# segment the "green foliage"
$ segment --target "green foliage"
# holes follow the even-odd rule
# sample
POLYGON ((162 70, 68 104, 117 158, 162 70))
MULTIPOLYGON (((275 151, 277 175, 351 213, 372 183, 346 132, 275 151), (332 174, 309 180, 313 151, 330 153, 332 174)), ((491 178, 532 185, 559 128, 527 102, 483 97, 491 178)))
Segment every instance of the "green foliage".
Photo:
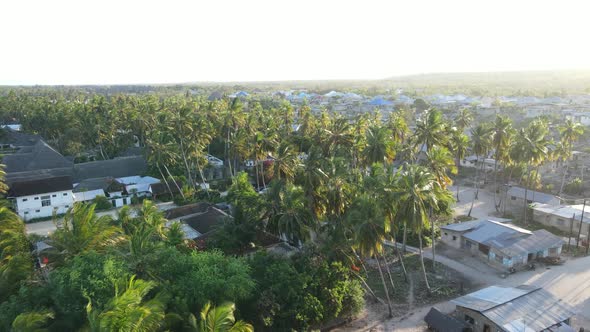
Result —
POLYGON ((224 256, 220 251, 205 252, 193 252, 189 254, 182 254, 174 248, 165 248, 152 255, 148 268, 153 278, 161 281, 163 286, 174 299, 179 299, 180 303, 175 303, 180 307, 186 307, 191 312, 196 312, 209 300, 215 303, 222 303, 228 301, 235 302, 251 295, 254 288, 254 282, 249 275, 250 269, 243 259, 224 256))
POLYGON ((50 320, 54 318, 54 313, 48 310, 41 310, 43 311, 38 311, 23 313, 17 316, 13 322, 12 327, 12 332, 43 332, 48 331, 47 326, 50 320))
POLYGON ((268 254, 258 253, 250 262, 257 287, 254 296, 245 301, 242 307, 246 316, 255 318, 255 325, 257 329, 268 330, 306 330, 311 327, 318 326, 336 317, 349 317, 356 314, 363 308, 363 291, 358 281, 352 278, 350 271, 338 262, 328 262, 325 258, 314 253, 307 253, 291 260, 277 257, 268 254))
POLYGON ((96 205, 95 210, 99 211, 112 209, 113 207, 112 203, 104 196, 100 195, 98 195, 93 199, 92 203, 96 205))
POLYGON ((564 191, 569 194, 581 194, 583 190, 583 183, 581 179, 579 178, 575 178, 570 182, 566 184, 564 191))
POLYGON ((110 300, 115 292, 115 283, 119 280, 127 278, 131 273, 123 260, 117 256, 100 254, 92 250, 78 255, 62 267, 53 271, 50 276, 50 283, 49 287, 56 312, 61 321, 67 322, 70 329, 81 326, 85 320, 85 308, 88 302, 87 297, 92 298, 94 308, 102 309, 110 300))

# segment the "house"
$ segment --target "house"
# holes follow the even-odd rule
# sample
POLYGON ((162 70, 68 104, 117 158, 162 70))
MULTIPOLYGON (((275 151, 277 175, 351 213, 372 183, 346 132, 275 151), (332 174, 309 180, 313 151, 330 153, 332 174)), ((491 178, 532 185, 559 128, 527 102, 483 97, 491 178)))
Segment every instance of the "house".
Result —
POLYGON ((91 202, 98 196, 110 197, 118 194, 121 196, 123 191, 125 190, 125 186, 112 177, 104 177, 102 178, 96 178, 83 180, 79 183, 74 184, 73 195, 74 193, 74 202, 91 202))
POLYGON ((510 199, 506 202, 514 208, 521 208, 524 206, 525 192, 527 197, 527 204, 544 204, 559 205, 561 202, 560 198, 556 196, 532 190, 527 191, 523 188, 515 186, 511 186, 507 192, 507 197, 510 199))
POLYGON ((471 332, 472 330, 468 323, 451 316, 443 313, 433 306, 427 314, 424 319, 430 331, 439 332, 471 332))
POLYGON ((23 147, 32 146, 36 144, 42 138, 38 135, 20 132, 20 129, 12 128, 8 124, 8 126, 5 125, 1 127, 3 129, 0 133, 0 146, 4 149, 9 148, 14 149, 18 149, 23 147))
POLYGON ((208 203, 202 202, 187 205, 165 211, 165 218, 172 222, 180 222, 184 225, 183 228, 185 235, 185 237, 190 239, 203 238, 213 233, 217 227, 221 225, 226 218, 230 218, 232 217, 219 209, 208 203), (190 229, 186 228, 188 225, 190 229))
POLYGON ((15 202, 16 211, 21 218, 26 221, 32 219, 50 217, 54 214, 63 214, 74 204, 72 189, 72 182, 70 177, 66 176, 56 177, 24 181, 12 182, 7 196, 15 202))
POLYGON ((574 308, 541 288, 528 285, 522 285, 517 287, 491 286, 452 300, 451 303, 456 304, 456 310, 453 315, 458 319, 468 323, 474 332, 490 332, 494 331, 509 332, 564 331, 575 332, 569 325, 570 320, 575 313, 574 308))
POLYGON ((116 178, 117 182, 118 182, 124 185, 124 192, 128 195, 140 197, 148 196, 152 195, 149 189, 152 184, 160 183, 160 180, 149 176, 143 176, 135 175, 131 176, 116 178))
POLYGON ((178 181, 174 182, 168 179, 169 188, 165 182, 161 182, 152 184, 150 184, 149 189, 150 194, 155 200, 158 196, 165 195, 179 195, 180 193, 179 188, 182 188, 183 184, 178 181))
POLYGON ((452 224, 441 227, 441 241, 449 246, 475 254, 484 259, 486 263, 494 267, 503 269, 516 267, 524 265, 537 258, 548 257, 559 257, 564 241, 560 238, 543 229, 534 231, 530 231, 505 222, 489 220, 476 220, 452 224))
POLYGON ((537 204, 532 208, 533 212, 533 220, 545 225, 554 227, 564 232, 569 232, 573 230, 574 235, 580 232, 580 222, 582 222, 581 233, 584 234, 588 234, 588 229, 590 226, 590 204, 584 208, 584 204, 564 205, 537 204))
MULTIPOLYGON (((73 167, 73 162, 67 159, 41 139, 38 139, 35 144, 26 146, 21 146, 17 153, 5 155, 1 161, 5 166, 6 180, 9 184, 14 180, 32 179, 31 175, 35 177, 45 170, 54 170, 53 176, 66 176, 73 167)), ((26 142, 20 142, 19 144, 23 144, 26 142)))

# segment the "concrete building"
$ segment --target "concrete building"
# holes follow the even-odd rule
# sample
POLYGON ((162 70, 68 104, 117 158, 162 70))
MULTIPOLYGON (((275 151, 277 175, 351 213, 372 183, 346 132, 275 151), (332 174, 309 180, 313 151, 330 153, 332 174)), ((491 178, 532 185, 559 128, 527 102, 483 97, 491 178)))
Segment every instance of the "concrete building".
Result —
POLYGON ((528 285, 522 285, 517 287, 491 286, 450 301, 457 306, 453 316, 460 320, 468 323, 471 327, 473 332, 529 332, 546 331, 575 332, 569 324, 575 313, 574 308, 541 288, 528 285))
POLYGON ((560 255, 564 241, 560 238, 545 230, 530 231, 510 224, 491 220, 476 220, 472 221, 452 224, 441 227, 441 241, 446 244, 455 248, 464 250, 471 254, 477 255, 490 265, 497 268, 504 269, 525 265, 537 258, 548 257, 556 257, 560 255))
MULTIPOLYGON (((561 204, 561 200, 559 197, 552 195, 532 190, 528 190, 526 193, 527 204, 546 204, 557 205, 561 204)), ((513 186, 508 189, 507 194, 508 199, 507 201, 508 205, 512 208, 522 209, 524 205, 525 193, 525 188, 513 186)))
POLYGON ((584 208, 583 204, 569 205, 538 204, 532 208, 533 212, 533 220, 545 225, 554 227, 560 230, 568 233, 573 230, 574 235, 580 232, 580 222, 582 222, 581 232, 584 236, 588 233, 588 229, 590 226, 590 204, 584 208), (584 212, 584 215, 582 219, 582 212, 584 212))
POLYGON ((73 204, 73 198, 71 177, 57 177, 15 182, 11 184, 7 197, 13 200, 17 214, 25 221, 38 218, 50 217, 54 214, 64 214, 73 204))

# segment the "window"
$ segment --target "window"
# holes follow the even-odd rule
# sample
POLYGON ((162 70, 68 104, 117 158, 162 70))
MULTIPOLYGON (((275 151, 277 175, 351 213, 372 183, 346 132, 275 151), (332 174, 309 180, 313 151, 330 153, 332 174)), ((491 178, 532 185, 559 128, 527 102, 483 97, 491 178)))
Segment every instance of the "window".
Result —
POLYGON ((565 220, 561 219, 558 219, 558 224, 561 225, 565 225, 565 220))
POLYGON ((448 233, 446 232, 443 234, 446 236, 448 236, 448 233))
POLYGON ((67 193, 63 193, 63 196, 67 196, 69 194, 67 193))
POLYGON ((503 262, 503 256, 497 255, 495 256, 495 260, 501 263, 503 262))
POLYGON ((65 205, 65 208, 69 208, 69 205, 65 205))
POLYGON ((27 198, 23 198, 22 201, 23 202, 25 202, 29 200, 27 198))
POLYGON ((457 240, 457 238, 454 234, 453 237, 453 241, 457 240))
POLYGON ((511 200, 516 200, 516 197, 515 196, 511 196, 511 200))
POLYGON ((469 315, 465 315, 464 320, 469 323, 472 324, 476 323, 475 322, 474 319, 470 316, 469 315))
POLYGON ((39 210, 35 210, 36 213, 39 213, 41 211, 39 210))
POLYGON ((40 198, 38 197, 34 197, 34 200, 38 200, 40 198))
POLYGON ((47 196, 41 196, 41 200, 42 200, 41 202, 43 207, 47 206, 51 206, 51 200, 49 195, 45 195, 47 196))
POLYGON ((54 194, 53 193, 52 197, 56 197, 58 195, 54 194))
POLYGON ((25 215, 29 214, 29 212, 24 212, 25 215))

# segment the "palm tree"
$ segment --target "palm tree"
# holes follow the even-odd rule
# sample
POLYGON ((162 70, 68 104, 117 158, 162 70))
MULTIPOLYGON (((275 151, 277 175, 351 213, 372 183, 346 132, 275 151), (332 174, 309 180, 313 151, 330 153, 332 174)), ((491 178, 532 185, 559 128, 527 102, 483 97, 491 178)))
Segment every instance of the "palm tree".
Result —
POLYGON ((225 303, 219 306, 213 307, 210 302, 207 302, 199 314, 200 318, 198 322, 194 315, 189 315, 189 324, 192 331, 197 332, 253 332, 254 330, 253 326, 241 320, 236 321, 234 314, 235 306, 233 303, 225 303))
POLYGON ((423 256, 422 231, 424 227, 428 227, 429 223, 428 217, 430 208, 438 209, 439 201, 439 193, 437 189, 436 177, 426 168, 422 166, 412 165, 408 165, 402 172, 395 190, 395 196, 398 203, 398 210, 396 217, 398 223, 405 223, 409 225, 413 231, 418 232, 420 259, 426 288, 430 293, 430 288, 426 274, 423 256))
POLYGON ((469 127, 471 123, 473 120, 473 116, 472 112, 468 109, 464 108, 459 111, 454 120, 461 134, 462 133, 464 132, 465 128, 469 127))
MULTIPOLYGON (((571 119, 567 119, 565 123, 559 127, 561 146, 562 144, 563 150, 562 159, 566 162, 571 156, 573 147, 573 143, 584 133, 584 127, 579 123, 574 123, 571 119)), ((566 177, 568 167, 567 166, 563 167, 564 171, 560 188, 559 195, 562 194, 565 182, 565 175, 566 177)))
POLYGON ((23 313, 19 314, 14 320, 12 324, 12 332, 44 332, 48 331, 47 326, 50 320, 54 319, 55 316, 53 312, 49 310, 42 310, 36 311, 23 313))
MULTIPOLYGON (((455 161, 458 172, 460 165, 460 161, 464 158, 468 148, 469 144, 469 140, 468 136, 458 130, 454 130, 452 134, 451 139, 451 144, 452 146, 451 151, 455 151, 455 161)), ((460 186, 458 180, 455 184, 457 189, 456 198, 457 202, 459 202, 459 188, 460 186)))
POLYGON ((279 236, 285 236, 289 242, 298 245, 311 237, 311 230, 315 227, 314 216, 308 208, 306 204, 306 198, 303 189, 289 184, 284 186, 278 182, 274 182, 268 197, 272 200, 273 212, 269 219, 269 226, 273 233, 279 236))
MULTIPOLYGON (((476 159, 478 162, 480 156, 487 157, 487 156, 491 142, 491 133, 487 125, 481 124, 471 130, 472 151, 476 155, 476 159)), ((468 215, 470 217, 473 206, 474 201, 478 199, 479 187, 479 177, 477 165, 476 164, 475 180, 474 187, 475 191, 473 200, 468 215)), ((484 164, 482 162, 482 170, 484 164)))
POLYGON ((57 252, 58 256, 64 259, 70 258, 82 252, 90 250, 100 251, 105 248, 118 242, 122 239, 121 235, 122 231, 119 227, 113 226, 111 217, 107 215, 99 217, 95 214, 95 204, 90 205, 77 203, 65 214, 62 224, 58 225, 57 229, 50 237, 50 243, 57 252))
POLYGON ((416 121, 416 128, 414 134, 414 146, 421 146, 420 151, 430 151, 435 145, 440 146, 444 146, 447 141, 447 136, 445 130, 445 123, 441 112, 437 110, 428 110, 416 121))
POLYGON ((494 201, 495 209, 499 212, 500 205, 496 202, 498 188, 497 183, 497 165, 500 160, 505 166, 505 162, 509 156, 509 150, 513 133, 512 122, 507 116, 497 115, 492 128, 492 143, 494 150, 494 201))
POLYGON ((430 170, 435 177, 439 185, 444 189, 448 186, 452 184, 452 181, 448 174, 457 174, 457 167, 454 160, 452 155, 449 150, 445 147, 440 147, 436 146, 431 150, 427 154, 427 159, 424 161, 426 165, 430 170))
POLYGON ((410 131, 409 127, 401 112, 395 112, 391 113, 389 119, 387 123, 387 128, 391 131, 392 137, 395 143, 403 144, 407 136, 410 131))
MULTIPOLYGON (((547 122, 538 119, 531 122, 527 128, 524 128, 519 131, 516 139, 515 152, 514 152, 520 159, 520 161, 527 165, 527 177, 526 184, 531 183, 530 179, 532 175, 532 167, 539 167, 546 159, 548 155, 548 147, 549 141, 547 137, 549 133, 547 122)), ((524 222, 527 223, 528 193, 528 186, 525 184, 525 196, 523 210, 524 222)))
POLYGON ((379 256, 382 256, 384 250, 383 245, 384 241, 388 238, 388 234, 390 230, 390 226, 382 212, 381 205, 377 203, 375 199, 365 194, 361 194, 355 201, 347 216, 347 221, 354 232, 354 247, 358 248, 358 252, 365 257, 375 257, 378 264, 378 268, 388 305, 389 317, 393 317, 392 305, 387 284, 384 277, 379 256))
POLYGON ((88 330, 93 332, 114 331, 126 332, 157 331, 164 325, 166 316, 165 311, 167 299, 163 293, 159 293, 149 300, 145 300, 149 293, 156 287, 156 283, 152 281, 145 281, 131 277, 124 290, 120 290, 117 285, 115 296, 106 305, 104 309, 100 312, 93 310, 91 298, 87 306, 87 314, 89 326, 88 330))
POLYGON ((276 157, 273 162, 274 178, 280 181, 282 179, 288 182, 292 182, 298 169, 301 165, 299 158, 295 152, 289 144, 283 143, 279 148, 277 152, 276 157))
POLYGON ((362 152, 363 158, 366 166, 372 165, 374 163, 387 163, 393 161, 395 154, 395 145, 391 138, 392 134, 387 128, 374 126, 366 130, 366 146, 362 152))

